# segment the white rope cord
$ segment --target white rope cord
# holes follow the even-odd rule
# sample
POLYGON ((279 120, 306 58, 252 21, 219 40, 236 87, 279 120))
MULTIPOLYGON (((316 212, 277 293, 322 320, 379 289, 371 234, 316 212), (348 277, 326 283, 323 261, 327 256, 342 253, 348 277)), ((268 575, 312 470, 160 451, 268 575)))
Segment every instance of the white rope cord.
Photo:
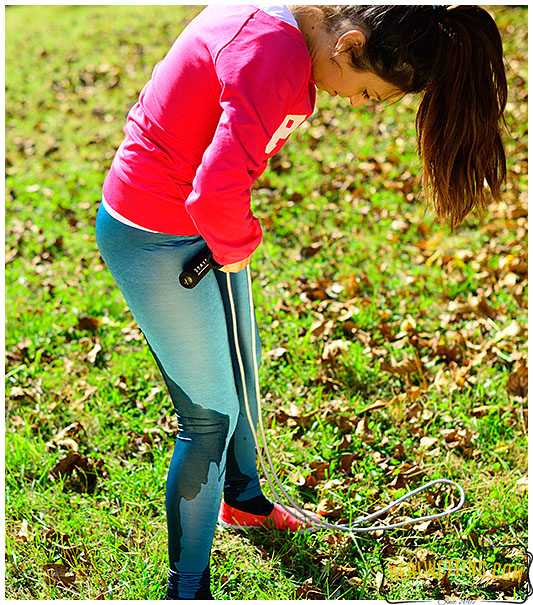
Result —
POLYGON ((243 388, 243 392, 247 417, 250 425, 261 467, 273 495, 284 510, 303 522, 311 526, 307 531, 314 531, 318 529, 329 529, 354 532, 364 532, 380 530, 389 530, 412 524, 447 516, 459 511, 463 507, 465 500, 465 493, 462 487, 454 481, 447 479, 437 479, 427 483, 409 492, 383 508, 367 516, 361 517, 350 524, 332 524, 322 520, 318 520, 297 505, 286 491, 276 473, 268 447, 262 419, 259 384, 259 376, 256 349, 256 329, 250 266, 246 266, 250 312, 255 394, 256 394, 259 430, 263 444, 262 448, 252 418, 245 379, 245 372, 239 342, 236 316, 230 276, 227 272, 227 283, 232 319, 236 351, 243 388), (355 526, 379 516, 418 493, 430 487, 440 483, 454 485, 461 495, 459 503, 453 508, 447 511, 414 519, 410 519, 390 525, 377 525, 362 528, 355 526), (281 500, 272 481, 272 475, 279 490, 295 510, 292 510, 281 500), (265 464, 264 455, 267 460, 270 472, 265 464))

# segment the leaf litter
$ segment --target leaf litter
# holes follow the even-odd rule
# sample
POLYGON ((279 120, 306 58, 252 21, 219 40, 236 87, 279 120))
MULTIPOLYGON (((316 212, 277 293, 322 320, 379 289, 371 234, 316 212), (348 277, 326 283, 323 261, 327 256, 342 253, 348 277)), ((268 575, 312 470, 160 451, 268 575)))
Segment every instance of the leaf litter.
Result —
MULTIPOLYGON (((437 322, 422 309, 414 318, 395 299, 415 297, 424 278, 410 273, 396 290, 381 287, 375 320, 365 323, 359 319, 371 308, 376 277, 366 268, 349 269, 334 264, 332 270, 285 281, 275 314, 287 312, 301 318, 313 316, 307 333, 314 348, 314 372, 295 400, 268 399, 267 419, 293 431, 295 438, 302 439, 316 421, 335 427, 337 460, 312 460, 301 469, 297 488, 320 493, 337 467, 342 475, 332 491, 345 495, 355 478, 370 499, 384 496, 370 487, 365 465, 373 464, 385 479, 379 485, 392 493, 412 486, 440 460, 451 453, 463 460, 479 458, 480 436, 472 423, 442 429, 438 423, 443 416, 457 422, 453 410, 438 411, 427 404, 431 396, 468 393, 486 384, 486 368, 494 369, 504 385, 507 402, 487 405, 482 397, 472 408, 472 418, 479 421, 497 412, 514 429, 527 430, 528 367, 526 349, 528 322, 511 317, 503 293, 521 309, 527 309, 527 192, 521 179, 527 174, 527 145, 515 124, 526 123, 527 91, 520 58, 511 57, 510 139, 507 143, 512 161, 503 203, 490 205, 490 222, 481 223, 482 246, 470 247, 469 236, 444 238, 411 211, 385 209, 371 197, 377 192, 364 187, 370 172, 381 188, 410 203, 415 201, 420 178, 400 157, 409 144, 399 136, 388 151, 340 162, 326 157, 322 143, 329 132, 349 129, 327 108, 302 128, 309 140, 305 161, 316 162, 325 178, 316 193, 334 200, 324 210, 336 215, 342 231, 343 212, 339 200, 366 220, 353 229, 356 238, 367 228, 388 220, 382 252, 393 252, 399 241, 412 256, 412 264, 423 271, 438 270, 444 283, 461 284, 466 278, 477 285, 470 290, 441 289, 442 307, 437 322), (388 392, 365 392, 362 401, 352 402, 362 384, 346 387, 355 348, 379 370, 379 379, 390 385, 388 392), (414 443, 397 442, 381 429, 382 422, 394 422, 414 443), (306 396, 318 387, 324 395, 318 409, 305 408, 306 396)), ((34 336, 9 341, 6 348, 8 430, 17 431, 26 426, 36 435, 45 421, 40 407, 54 395, 26 368, 62 360, 67 374, 64 398, 53 402, 55 413, 60 414, 62 405, 75 401, 79 407, 98 395, 97 387, 79 378, 88 372, 101 371, 108 361, 102 332, 113 327, 90 308, 81 310, 65 329, 63 346, 77 346, 60 354, 45 340, 38 342, 34 336)), ((40 303, 31 299, 40 291, 56 301, 58 316, 71 317, 68 304, 62 301, 61 265, 68 260, 70 234, 78 232, 92 215, 94 204, 56 200, 55 216, 65 229, 65 235, 45 233, 37 217, 8 220, 6 232, 6 260, 28 293, 27 314, 36 318, 43 312, 40 303)), ((143 63, 144 48, 134 48, 123 65, 99 62, 81 64, 73 49, 65 51, 65 70, 47 76, 46 87, 64 120, 82 120, 88 108, 101 125, 112 124, 124 116, 94 100, 116 91, 136 97, 130 78, 143 63)), ((55 198, 54 189, 36 182, 17 185, 29 161, 45 170, 54 169, 67 142, 42 119, 33 124, 33 132, 17 132, 14 119, 27 110, 29 99, 16 108, 7 103, 8 134, 6 138, 7 204, 14 208, 55 198)), ((47 454, 59 456, 50 477, 64 480, 66 488, 91 493, 97 484, 99 465, 89 459, 91 429, 78 421, 68 424, 57 420, 46 444, 47 454)), ((177 426, 165 415, 154 414, 154 431, 133 430, 128 433, 127 455, 150 461, 162 438, 175 436, 177 426)), ((329 230, 305 227, 297 239, 293 257, 311 264, 330 254, 332 242, 342 254, 342 241, 329 230)), ((280 188, 278 203, 312 209, 317 197, 280 188)), ((292 364, 296 358, 287 343, 275 343, 266 353, 267 364, 292 364)), ((99 167, 110 158, 110 140, 104 135, 93 136, 88 147, 99 167)), ((289 152, 273 159, 271 173, 283 177, 297 169, 289 152)), ((52 582, 72 585, 70 572, 56 562, 46 571, 52 582)), ((340 519, 346 512, 343 498, 322 499, 324 512, 340 519)), ((134 323, 125 321, 120 326, 124 342, 142 343, 142 335, 134 323)), ((86 280, 81 264, 68 276, 70 289, 82 288, 86 280)), ((302 598, 324 598, 312 579, 301 586, 302 598)), ((124 376, 116 384, 122 394, 132 394, 131 380, 124 376)), ((51 61, 51 51, 40 47, 35 56, 43 62, 51 61)), ((267 173, 256 190, 274 192, 267 173)), ((521 475, 515 486, 525 494, 528 479, 521 475)), ((101 271, 104 265, 96 258, 87 262, 90 268, 101 271)), ((26 524, 19 529, 22 542, 32 536, 26 524)), ((376 136, 387 134, 388 124, 377 125, 376 136)), ((143 403, 152 403, 159 391, 151 391, 143 403)), ((19 309, 12 314, 16 323, 25 321, 19 309)), ((386 271, 386 263, 376 256, 377 269, 386 271)), ((422 533, 433 531, 431 524, 417 529, 422 533)), ((43 116, 49 99, 40 99, 43 116)), ((434 493, 431 506, 444 496, 434 493)), ((446 580, 441 589, 452 591, 446 580)), ((392 511, 386 521, 394 519, 397 512, 392 511)), ((273 202, 272 215, 279 209, 273 202)), ((265 224, 276 219, 268 215, 265 224)))

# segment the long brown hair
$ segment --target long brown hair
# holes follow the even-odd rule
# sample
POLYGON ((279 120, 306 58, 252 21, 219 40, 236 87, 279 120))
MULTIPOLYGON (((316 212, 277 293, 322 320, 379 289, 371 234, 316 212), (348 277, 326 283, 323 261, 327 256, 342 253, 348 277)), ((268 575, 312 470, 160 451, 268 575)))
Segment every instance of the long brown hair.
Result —
POLYGON ((501 38, 497 26, 488 12, 478 6, 392 5, 371 5, 339 6, 320 6, 327 29, 340 35, 354 25, 360 26, 368 37, 362 54, 358 49, 351 50, 351 61, 355 69, 371 71, 405 93, 423 93, 416 120, 418 149, 423 165, 423 185, 433 203, 438 218, 448 220, 453 230, 472 209, 485 210, 487 203, 486 186, 494 199, 501 199, 500 190, 506 176, 505 154, 500 132, 504 124, 503 112, 508 98, 501 38))

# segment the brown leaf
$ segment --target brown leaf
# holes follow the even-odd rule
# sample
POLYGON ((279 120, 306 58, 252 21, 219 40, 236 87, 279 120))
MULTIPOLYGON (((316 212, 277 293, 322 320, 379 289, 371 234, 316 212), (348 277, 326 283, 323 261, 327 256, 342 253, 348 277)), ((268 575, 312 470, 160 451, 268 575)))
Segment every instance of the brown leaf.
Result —
POLYGON ((404 458, 406 456, 404 447, 402 443, 400 443, 394 446, 394 457, 399 459, 404 458))
POLYGON ((82 484, 77 488, 91 493, 96 485, 97 475, 93 465, 89 462, 88 458, 76 452, 70 451, 64 458, 60 459, 52 471, 51 476, 59 478, 69 478, 75 470, 82 484))
POLYGON ((327 498, 323 498, 319 503, 317 507, 317 512, 320 516, 328 518, 340 518, 342 511, 342 506, 335 503, 331 500, 327 498))
POLYGON ((354 335, 357 331, 357 326, 354 321, 350 320, 347 320, 343 322, 342 327, 345 334, 345 335, 349 336, 354 335))
POLYGON ((392 489, 400 489, 406 486, 408 481, 405 475, 400 473, 386 486, 392 489))
MULTIPOLYGON (((350 578, 352 579, 359 574, 359 570, 357 567, 353 567, 349 565, 342 565, 328 557, 320 561, 320 571, 328 580, 330 584, 333 582, 340 581, 350 578)), ((333 543, 334 547, 337 544, 333 543)))
POLYGON ((17 386, 13 386, 9 392, 9 396, 11 399, 22 400, 28 400, 34 402, 39 402, 39 395, 34 387, 28 388, 24 388, 17 386))
POLYGON ((407 462, 403 462, 400 466, 398 466, 393 470, 396 475, 392 482, 386 486, 395 489, 399 489, 405 487, 410 479, 421 474, 424 472, 418 465, 414 464, 414 465, 407 462))
POLYGON ((317 486, 318 484, 318 480, 311 474, 306 477, 304 483, 305 486, 311 488, 311 489, 317 486))
POLYGON ((478 535, 473 531, 469 531, 471 532, 467 535, 463 537, 463 541, 468 547, 472 547, 472 546, 477 549, 481 548, 478 535))
POLYGON ((511 592, 519 588, 527 578, 527 574, 526 569, 516 569, 519 567, 514 565, 510 568, 515 568, 513 573, 510 571, 504 575, 503 568, 501 575, 495 574, 493 570, 487 570, 482 577, 478 579, 476 583, 480 586, 486 589, 507 592, 511 592))
POLYGON ((341 440, 336 448, 340 451, 344 450, 351 446, 353 443, 353 438, 351 434, 343 434, 341 440))
POLYGON ((415 402, 411 404, 405 413, 405 418, 408 420, 417 419, 420 415, 422 411, 422 406, 420 402, 419 401, 415 401, 415 402))
POLYGON ((140 434, 133 431, 128 431, 128 436, 131 440, 128 450, 135 456, 145 457, 152 461, 153 458, 153 438, 147 431, 140 434))
POLYGON ((317 461, 310 462, 310 468, 314 471, 311 473, 315 479, 320 480, 324 480, 326 471, 329 467, 329 463, 317 461))
POLYGON ((449 310, 459 315, 473 313, 493 319, 495 319, 497 315, 497 311, 490 307, 485 296, 474 296, 470 295, 467 303, 462 303, 455 301, 451 301, 449 305, 449 310))
POLYGON ((69 571, 67 567, 61 564, 52 563, 44 565, 43 568, 45 572, 45 580, 47 584, 64 586, 65 587, 69 587, 75 584, 76 576, 74 572, 69 571))
POLYGON ((387 361, 383 361, 380 368, 384 371, 394 374, 404 375, 405 376, 414 373, 419 373, 421 374, 427 371, 427 370, 420 360, 416 359, 405 359, 397 363, 393 358, 392 362, 387 361))
POLYGON ((448 594, 450 593, 452 589, 448 575, 448 571, 446 571, 442 577, 438 580, 438 586, 442 589, 448 594))
POLYGON ((457 427, 453 429, 445 429, 440 431, 444 437, 446 446, 451 449, 459 448, 467 455, 469 455, 473 448, 472 440, 473 436, 472 432, 467 428, 461 429, 457 427))
POLYGON ((344 452, 340 458, 340 465, 342 470, 347 474, 351 474, 353 463, 357 460, 358 456, 350 452, 344 452))
POLYGON ((308 578, 300 587, 297 588, 296 592, 297 596, 304 600, 323 600, 326 598, 325 594, 316 587, 313 584, 312 578, 308 578))
POLYGON ((311 341, 314 341, 322 335, 329 336, 332 332, 336 324, 331 320, 320 319, 314 322, 311 326, 310 331, 311 341))
POLYGON ((99 320, 91 316, 87 316, 79 319, 79 320, 76 326, 77 329, 83 331, 89 331, 96 332, 98 328, 99 324, 99 320))
POLYGON ((52 475, 57 477, 62 476, 68 476, 73 472, 77 465, 81 463, 84 457, 81 454, 73 452, 69 452, 66 456, 60 459, 54 468, 51 472, 52 475))
POLYGON ((326 290, 331 284, 331 280, 323 279, 316 282, 310 282, 305 278, 300 280, 299 279, 301 290, 300 299, 306 302, 317 300, 322 300, 320 301, 328 300, 330 297, 326 290))
POLYGON ((446 345, 438 344, 435 351, 437 355, 443 358, 448 361, 460 362, 462 358, 461 349, 456 345, 446 345))
POLYGON ((507 392, 511 395, 521 398, 526 398, 528 394, 528 370, 527 366, 521 365, 510 374, 506 387, 507 392))
POLYGON ((468 367, 460 367, 454 362, 450 362, 450 367, 447 369, 440 367, 433 380, 434 386, 440 391, 444 391, 450 393, 457 390, 465 385, 466 375, 472 370, 468 367))
POLYGON ((395 339, 395 332, 393 327, 389 324, 385 323, 380 323, 377 327, 382 336, 387 340, 391 341, 395 339))
POLYGON ((302 247, 300 251, 300 257, 304 259, 308 259, 316 255, 320 251, 323 246, 323 242, 315 242, 307 246, 302 247))

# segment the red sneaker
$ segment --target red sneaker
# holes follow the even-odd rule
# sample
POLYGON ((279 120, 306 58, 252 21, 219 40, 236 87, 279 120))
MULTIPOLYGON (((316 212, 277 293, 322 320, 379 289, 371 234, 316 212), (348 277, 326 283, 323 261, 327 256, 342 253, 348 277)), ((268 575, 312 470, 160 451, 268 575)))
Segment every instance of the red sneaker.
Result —
MULTIPOLYGON (((272 527, 282 531, 287 530, 291 532, 313 529, 313 525, 303 522, 287 511, 278 503, 274 503, 274 508, 271 514, 267 516, 257 515, 252 514, 241 511, 228 505, 223 501, 219 512, 218 521, 221 526, 237 529, 243 529, 260 527, 264 525, 268 527, 272 527)), ((306 511, 306 514, 314 518, 319 519, 318 515, 306 511)), ((301 516, 294 508, 286 507, 296 515, 301 516)))

